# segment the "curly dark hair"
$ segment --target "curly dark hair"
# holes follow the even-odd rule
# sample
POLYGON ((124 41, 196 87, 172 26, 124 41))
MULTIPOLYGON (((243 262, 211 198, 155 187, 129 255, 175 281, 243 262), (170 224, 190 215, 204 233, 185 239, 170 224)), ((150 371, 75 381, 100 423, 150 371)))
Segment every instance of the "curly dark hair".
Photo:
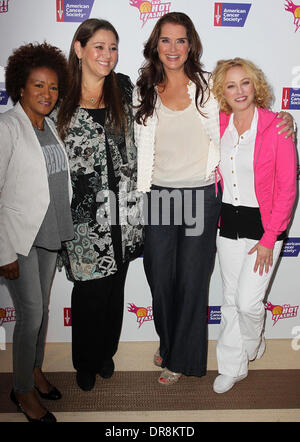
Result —
POLYGON ((45 42, 41 44, 37 43, 30 43, 22 46, 15 50, 12 55, 8 58, 8 63, 6 69, 6 90, 9 95, 15 104, 20 98, 20 90, 25 87, 28 78, 32 70, 42 67, 46 67, 53 70, 57 74, 59 87, 59 100, 66 94, 68 85, 68 67, 66 58, 60 49, 45 42))

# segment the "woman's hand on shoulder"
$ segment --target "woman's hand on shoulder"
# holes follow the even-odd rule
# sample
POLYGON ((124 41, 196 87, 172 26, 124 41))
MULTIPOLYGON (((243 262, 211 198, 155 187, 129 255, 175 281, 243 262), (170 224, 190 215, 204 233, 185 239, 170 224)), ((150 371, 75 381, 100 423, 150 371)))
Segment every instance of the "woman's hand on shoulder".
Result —
POLYGON ((279 111, 277 118, 283 119, 282 120, 282 121, 278 123, 277 127, 281 129, 277 132, 280 134, 285 133, 285 138, 292 136, 293 141, 295 142, 296 136, 294 125, 294 121, 293 117, 290 113, 282 111, 280 113, 279 111))
POLYGON ((2 266, 0 266, 0 276, 11 280, 13 279, 17 279, 19 276, 19 271, 18 260, 15 261, 9 264, 2 266))
POLYGON ((264 269, 267 274, 269 272, 269 268, 272 267, 273 263, 273 249, 268 248, 263 246, 259 243, 258 243, 247 253, 250 255, 256 252, 257 252, 256 262, 255 263, 254 268, 254 272, 257 272, 258 268, 259 270, 259 275, 262 276, 264 271, 264 269))

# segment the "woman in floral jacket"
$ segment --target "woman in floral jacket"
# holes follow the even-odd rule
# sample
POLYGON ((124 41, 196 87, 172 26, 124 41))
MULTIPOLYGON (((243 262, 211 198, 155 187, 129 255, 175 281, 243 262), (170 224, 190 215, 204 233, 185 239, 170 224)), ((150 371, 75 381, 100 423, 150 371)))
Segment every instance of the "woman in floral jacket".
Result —
POLYGON ((76 238, 68 243, 62 255, 69 279, 75 283, 72 293, 72 341, 73 363, 77 373, 77 383, 84 390, 92 390, 97 373, 106 378, 112 376, 114 369, 113 356, 117 349, 122 324, 124 297, 124 287, 129 261, 140 254, 142 241, 142 227, 139 217, 139 204, 135 198, 136 178, 136 152, 133 136, 133 119, 131 105, 132 85, 128 76, 115 74, 113 70, 117 61, 118 47, 118 34, 111 24, 103 20, 89 19, 82 23, 76 31, 70 50, 69 65, 72 76, 72 85, 66 98, 60 106, 57 118, 59 132, 64 140, 69 158, 73 190, 72 213, 76 238))

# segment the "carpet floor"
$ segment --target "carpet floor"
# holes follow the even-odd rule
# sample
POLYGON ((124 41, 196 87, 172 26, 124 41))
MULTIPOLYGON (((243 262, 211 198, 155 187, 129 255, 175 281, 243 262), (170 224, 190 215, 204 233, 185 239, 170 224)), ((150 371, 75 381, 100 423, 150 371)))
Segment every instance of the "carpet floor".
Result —
MULTIPOLYGON (((300 370, 293 369, 287 370, 277 370, 250 370, 247 378, 236 384, 233 389, 225 394, 217 394, 213 392, 212 385, 217 373, 216 371, 208 371, 207 375, 201 378, 191 377, 183 377, 178 384, 165 387, 157 382, 158 372, 143 371, 139 372, 115 372, 111 379, 105 380, 98 376, 93 390, 89 392, 84 392, 77 387, 75 372, 55 372, 46 374, 49 381, 62 392, 63 398, 58 401, 43 401, 47 407, 54 412, 124 411, 204 410, 269 409, 295 409, 300 408, 300 370)), ((0 373, 0 413, 11 413, 16 412, 16 408, 9 398, 12 382, 12 373, 0 373)))

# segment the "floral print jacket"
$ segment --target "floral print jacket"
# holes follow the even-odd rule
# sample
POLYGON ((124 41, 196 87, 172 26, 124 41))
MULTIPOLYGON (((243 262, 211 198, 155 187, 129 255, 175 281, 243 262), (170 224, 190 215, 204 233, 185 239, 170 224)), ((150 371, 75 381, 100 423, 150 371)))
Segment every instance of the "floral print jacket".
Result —
POLYGON ((73 198, 71 206, 75 235, 74 239, 65 243, 61 255, 69 279, 73 281, 82 281, 109 276, 117 271, 117 265, 114 254, 111 231, 111 224, 115 217, 114 210, 119 210, 119 220, 121 232, 122 251, 123 263, 139 256, 142 250, 143 231, 141 198, 136 190, 136 148, 134 142, 132 102, 132 91, 133 87, 129 77, 122 74, 116 74, 119 86, 123 94, 127 115, 128 125, 127 130, 119 135, 106 122, 102 129, 93 119, 85 109, 78 107, 71 121, 67 136, 64 141, 69 160, 73 193, 73 198), (108 143, 118 182, 118 198, 109 190, 106 144, 108 143))

